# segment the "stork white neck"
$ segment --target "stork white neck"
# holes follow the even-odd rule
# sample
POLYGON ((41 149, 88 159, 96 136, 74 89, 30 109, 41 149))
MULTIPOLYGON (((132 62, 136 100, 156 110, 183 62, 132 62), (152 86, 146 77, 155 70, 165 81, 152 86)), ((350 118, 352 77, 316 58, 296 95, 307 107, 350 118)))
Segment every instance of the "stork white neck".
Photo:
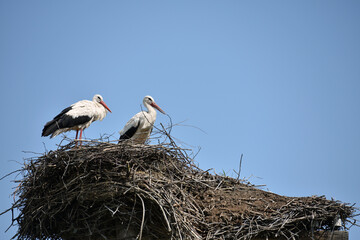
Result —
POLYGON ((155 108, 145 101, 144 100, 144 105, 146 108, 148 113, 152 116, 156 117, 156 112, 155 108))
POLYGON ((147 109, 148 110, 147 113, 154 118, 154 122, 155 121, 157 112, 156 113, 156 109, 160 111, 161 113, 165 114, 165 112, 155 103, 154 99, 150 96, 145 96, 143 100, 143 104, 147 109))

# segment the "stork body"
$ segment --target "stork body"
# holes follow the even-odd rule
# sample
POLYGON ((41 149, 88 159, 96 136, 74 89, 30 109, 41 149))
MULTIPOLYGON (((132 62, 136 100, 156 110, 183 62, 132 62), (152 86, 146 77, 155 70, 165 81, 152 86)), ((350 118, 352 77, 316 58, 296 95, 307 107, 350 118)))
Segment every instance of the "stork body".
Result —
POLYGON ((165 114, 165 112, 155 103, 154 99, 150 96, 145 96, 143 100, 143 104, 147 109, 147 111, 142 111, 136 114, 128 121, 124 127, 120 132, 120 137, 119 141, 130 140, 134 143, 144 144, 150 135, 152 131, 153 126, 155 122, 157 113, 156 109, 160 111, 161 113, 165 114))
POLYGON ((76 130, 76 140, 78 137, 78 133, 80 129, 80 134, 79 141, 82 137, 82 133, 85 128, 89 127, 91 123, 97 120, 101 120, 107 115, 107 111, 111 112, 110 110, 104 102, 101 95, 96 94, 92 101, 84 100, 77 102, 66 108, 56 116, 55 115, 54 119, 46 123, 42 131, 42 136, 47 136, 51 135, 51 139, 61 133, 66 132, 72 130, 76 130))

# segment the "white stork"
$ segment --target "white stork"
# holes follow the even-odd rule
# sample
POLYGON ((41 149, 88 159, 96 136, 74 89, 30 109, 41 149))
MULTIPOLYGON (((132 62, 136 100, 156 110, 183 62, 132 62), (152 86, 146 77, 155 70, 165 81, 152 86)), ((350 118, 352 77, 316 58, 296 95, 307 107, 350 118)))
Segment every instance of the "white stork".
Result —
POLYGON ((89 127, 91 123, 97 120, 102 120, 107 114, 107 110, 111 112, 107 105, 105 104, 101 95, 96 94, 93 98, 92 101, 84 100, 77 102, 66 108, 52 120, 46 123, 42 131, 42 137, 49 136, 51 133, 51 138, 57 136, 58 134, 72 130, 76 130, 76 140, 78 137, 78 133, 80 129, 80 135, 79 140, 83 139, 82 138, 82 133, 85 128, 89 127))
POLYGON ((155 103, 154 99, 150 96, 145 96, 143 100, 143 104, 149 111, 142 111, 133 116, 126 124, 123 129, 119 132, 120 136, 119 142, 125 140, 129 139, 134 143, 144 144, 148 138, 151 132, 156 119, 157 112, 156 112, 155 108, 161 112, 161 113, 165 114, 165 112, 155 103))

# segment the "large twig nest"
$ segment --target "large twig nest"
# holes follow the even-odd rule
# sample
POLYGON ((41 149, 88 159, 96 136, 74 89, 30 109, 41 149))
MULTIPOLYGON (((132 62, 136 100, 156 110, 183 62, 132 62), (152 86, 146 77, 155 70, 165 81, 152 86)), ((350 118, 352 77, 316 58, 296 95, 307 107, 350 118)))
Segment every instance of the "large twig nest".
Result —
POLYGON ((261 190, 232 178, 210 174, 197 168, 192 162, 186 151, 178 148, 172 140, 170 145, 141 145, 102 143, 91 143, 75 148, 73 143, 39 157, 30 159, 24 167, 24 175, 16 192, 18 198, 11 209, 19 209, 20 213, 13 221, 18 223, 19 229, 16 238, 21 239, 249 239, 254 237, 281 236, 288 238, 295 237, 322 229, 331 230, 337 218, 341 218, 344 224, 352 218, 355 210, 352 206, 320 197, 293 198, 281 196, 261 190))

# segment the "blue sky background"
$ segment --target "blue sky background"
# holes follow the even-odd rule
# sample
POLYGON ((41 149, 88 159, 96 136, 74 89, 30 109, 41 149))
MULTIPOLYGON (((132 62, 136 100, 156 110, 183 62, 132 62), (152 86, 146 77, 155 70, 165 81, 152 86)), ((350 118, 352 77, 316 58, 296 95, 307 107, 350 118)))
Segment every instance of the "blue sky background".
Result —
MULTIPOLYGON (((348 203, 360 203, 360 30, 360 1, 309 0, 301 1, 114 1, 46 1, 0 0, 0 54, 1 120, 1 176, 20 168, 24 158, 37 156, 26 151, 39 153, 56 148, 62 137, 52 139, 40 137, 43 126, 64 108, 82 99, 91 99, 95 93, 101 94, 112 112, 101 122, 95 122, 84 133, 86 138, 98 138, 102 133, 114 134, 114 139, 118 138, 118 132, 132 115, 139 111, 144 95, 152 95, 156 101, 171 117, 173 122, 188 125, 174 127, 172 135, 185 143, 202 149, 195 159, 202 169, 214 168, 216 172, 234 176, 233 170, 238 168, 240 154, 244 154, 241 175, 254 184, 266 184, 265 189, 282 195, 293 196, 321 195, 348 203)), ((0 181, 0 206, 2 210, 10 207, 15 184, 13 176, 0 181)), ((17 232, 15 227, 4 233, 12 218, 9 213, 0 217, 0 239, 8 239, 17 232)), ((353 227, 350 231, 350 239, 360 239, 360 228, 353 227)), ((159 113, 157 123, 169 124, 169 119, 159 113)), ((70 132, 67 137, 74 137, 76 133, 70 132)))

